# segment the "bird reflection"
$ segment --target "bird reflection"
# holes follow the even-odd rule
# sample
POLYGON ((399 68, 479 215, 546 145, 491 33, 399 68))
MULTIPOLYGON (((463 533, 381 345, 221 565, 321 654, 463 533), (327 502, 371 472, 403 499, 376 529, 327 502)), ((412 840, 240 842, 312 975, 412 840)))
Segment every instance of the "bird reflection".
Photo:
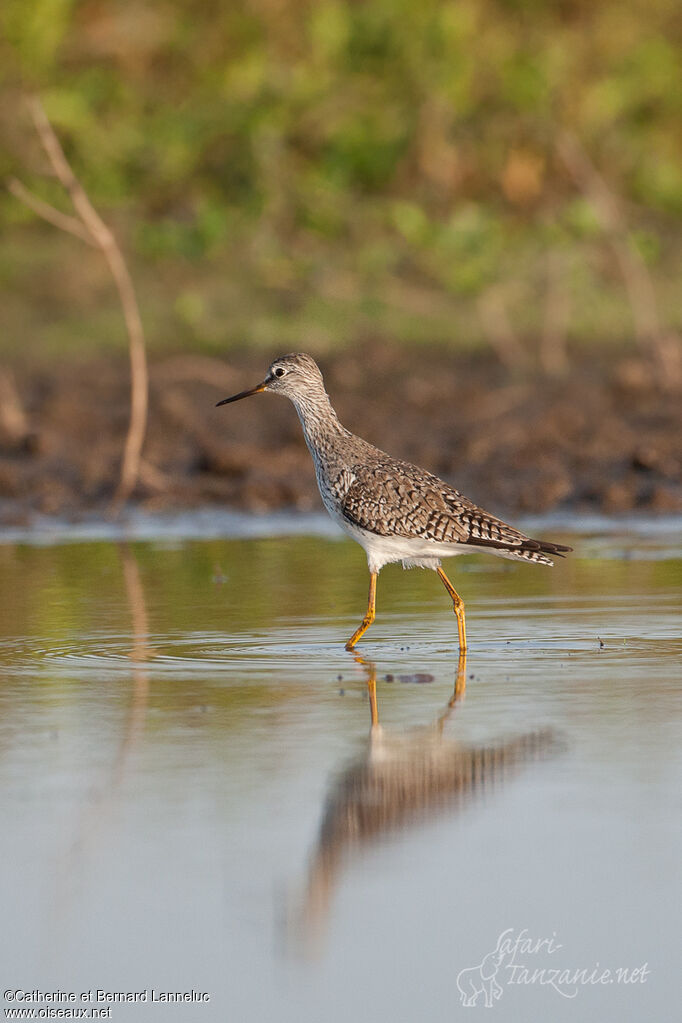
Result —
POLYGON ((370 705, 370 733, 364 752, 346 767, 331 786, 326 800, 317 841, 310 865, 303 907, 302 936, 307 944, 317 936, 327 916, 333 891, 345 863, 384 837, 417 826, 440 813, 460 809, 469 799, 482 796, 496 789, 527 762, 541 759, 556 743, 555 735, 551 729, 532 731, 484 745, 465 745, 447 736, 444 725, 462 703, 466 686, 466 654, 460 654, 452 695, 431 725, 395 733, 388 731, 380 724, 376 690, 376 664, 355 656, 365 671, 370 705))
MULTIPOLYGON (((353 660, 365 669, 367 680, 367 687, 370 706, 370 712, 371 736, 376 736, 379 728, 379 721, 376 691, 376 664, 358 654, 354 654, 353 660)), ((455 679, 454 690, 445 710, 439 716, 435 726, 439 732, 442 732, 443 726, 456 704, 464 698, 466 687, 466 653, 460 650, 455 679)), ((406 680, 411 677, 407 675, 406 680)))

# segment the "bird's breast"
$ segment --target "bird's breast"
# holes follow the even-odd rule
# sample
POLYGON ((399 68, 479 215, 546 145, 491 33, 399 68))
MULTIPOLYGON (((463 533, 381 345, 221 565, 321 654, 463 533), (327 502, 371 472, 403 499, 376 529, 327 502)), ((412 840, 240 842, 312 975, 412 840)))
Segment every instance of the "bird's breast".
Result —
POLYGON ((316 460, 315 465, 317 485, 323 502, 328 512, 335 518, 339 515, 344 503, 349 489, 355 477, 348 469, 335 469, 316 460))

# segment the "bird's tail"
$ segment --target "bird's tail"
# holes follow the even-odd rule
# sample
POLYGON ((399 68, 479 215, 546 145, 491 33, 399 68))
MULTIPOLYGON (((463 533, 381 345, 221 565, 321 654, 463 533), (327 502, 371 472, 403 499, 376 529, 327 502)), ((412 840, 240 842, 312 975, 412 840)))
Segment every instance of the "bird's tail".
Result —
POLYGON ((525 538, 516 544, 506 543, 502 540, 483 540, 479 538, 472 542, 476 546, 485 548, 499 556, 510 559, 551 566, 555 563, 549 555, 556 557, 563 557, 574 549, 569 546, 546 541, 525 538))

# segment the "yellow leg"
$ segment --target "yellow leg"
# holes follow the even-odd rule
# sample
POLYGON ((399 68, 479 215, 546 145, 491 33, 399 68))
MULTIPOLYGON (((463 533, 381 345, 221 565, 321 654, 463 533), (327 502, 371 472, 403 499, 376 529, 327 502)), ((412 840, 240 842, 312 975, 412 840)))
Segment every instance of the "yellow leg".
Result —
POLYGON ((438 567, 437 572, 446 589, 453 601, 454 612, 457 618, 460 654, 467 651, 466 637, 464 603, 459 595, 454 588, 441 567, 438 567))
POLYGON ((376 586, 378 573, 375 572, 370 574, 370 581, 368 603, 367 611, 361 624, 345 645, 347 650, 352 650, 357 642, 366 631, 375 619, 376 607, 376 586))
POLYGON ((367 681, 368 695, 369 697, 371 726, 375 730, 379 723, 376 690, 376 671, 375 667, 367 681))
POLYGON ((362 666, 365 671, 367 678, 367 688, 370 706, 371 729, 373 730, 379 726, 378 708, 376 690, 376 664, 372 661, 367 660, 359 653, 353 652, 353 658, 356 663, 362 666))
POLYGON ((464 698, 466 687, 466 650, 460 650, 457 671, 455 677, 454 693, 450 702, 450 706, 454 706, 458 702, 464 698))
POLYGON ((362 654, 357 654, 351 651, 354 660, 356 664, 361 664, 364 669, 367 676, 367 695, 369 698, 369 717, 371 724, 371 731, 379 731, 379 713, 376 701, 376 666, 373 661, 366 661, 362 654))
POLYGON ((464 699, 466 690, 466 652, 459 651, 458 664, 455 675, 454 686, 454 690, 448 702, 447 707, 443 713, 438 717, 438 729, 441 733, 446 721, 452 713, 457 704, 464 699))

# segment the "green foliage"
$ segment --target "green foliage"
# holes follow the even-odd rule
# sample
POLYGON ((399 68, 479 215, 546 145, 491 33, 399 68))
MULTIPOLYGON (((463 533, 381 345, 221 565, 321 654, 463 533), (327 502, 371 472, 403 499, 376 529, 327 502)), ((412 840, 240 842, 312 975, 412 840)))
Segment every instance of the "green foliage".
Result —
MULTIPOLYGON (((677 0, 606 0, 598 5, 579 0, 370 0, 366 2, 269 0, 78 3, 73 0, 5 0, 0 11, 0 79, 6 98, 1 117, 10 144, 0 158, 0 173, 18 175, 52 203, 63 201, 38 172, 42 165, 20 100, 23 93, 37 89, 92 200, 115 224, 133 255, 143 303, 152 278, 178 279, 201 300, 176 303, 177 320, 149 323, 152 340, 157 329, 184 341, 187 306, 195 344, 218 336, 215 286, 188 278, 201 270, 206 282, 231 278, 244 304, 259 311, 246 322, 237 309, 222 327, 222 341, 257 340, 257 320, 278 332, 292 312, 306 335, 327 335, 332 342, 371 330, 396 331, 392 297, 403 284, 445 301, 456 297, 464 322, 471 323, 470 304, 490 285, 522 273, 541 293, 548 246, 559 244, 590 268, 574 301, 585 308, 605 290, 624 293, 612 264, 594 253, 609 246, 594 210, 556 156, 556 132, 569 127, 579 138, 614 192, 623 199, 634 238, 655 279, 664 281, 680 263, 675 221, 682 213, 682 88, 677 0), (323 321, 317 319, 321 296, 335 308, 323 321)), ((13 245, 44 238, 12 198, 0 198, 0 226, 12 231, 13 245)), ((430 322, 419 315, 419 332, 447 342, 458 333, 455 320, 435 314, 430 322)), ((12 282, 17 303, 30 301, 32 282, 2 262, 0 281, 12 282)), ((613 333, 629 332, 629 313, 624 302, 623 316, 613 333)), ((9 312, 12 329, 21 331, 19 306, 9 312)), ((63 318, 71 314, 58 293, 52 297, 63 318)), ((409 316, 405 317, 404 337, 417 341, 409 316)), ((80 255, 75 250, 69 271, 77 275, 80 255)), ((673 326, 682 313, 665 309, 673 326)))

